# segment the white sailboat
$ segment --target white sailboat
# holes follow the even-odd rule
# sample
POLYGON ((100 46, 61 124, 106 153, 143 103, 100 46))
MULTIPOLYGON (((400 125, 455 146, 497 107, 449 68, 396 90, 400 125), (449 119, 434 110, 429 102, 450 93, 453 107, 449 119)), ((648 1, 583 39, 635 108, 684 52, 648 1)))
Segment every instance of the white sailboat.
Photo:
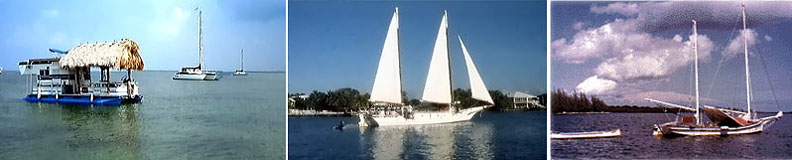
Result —
POLYGON ((452 100, 451 74, 450 69, 449 56, 447 12, 443 16, 436 41, 422 99, 425 102, 449 107, 447 111, 435 112, 428 112, 412 111, 412 106, 404 106, 402 102, 402 92, 399 39, 399 27, 398 8, 396 8, 387 34, 370 99, 373 105, 369 110, 359 114, 359 126, 380 126, 446 123, 470 120, 475 114, 492 105, 493 102, 472 60, 463 43, 459 37, 464 54, 472 91, 473 98, 489 103, 487 105, 458 110, 453 106, 458 103, 452 100))
POLYGON ((244 70, 244 56, 243 51, 244 53, 243 49, 241 49, 240 54, 241 55, 240 60, 240 69, 235 71, 233 74, 233 76, 247 76, 247 74, 244 70))
POLYGON ((219 80, 220 75, 215 72, 209 72, 204 70, 203 60, 203 54, 202 25, 202 11, 199 11, 199 38, 199 43, 198 48, 199 52, 199 62, 198 66, 194 67, 184 67, 178 72, 174 75, 173 80, 219 80))
MULTIPOLYGON (((705 105, 702 107, 699 102, 698 79, 698 67, 697 36, 696 21, 693 20, 695 64, 694 66, 695 70, 695 108, 685 106, 661 101, 647 98, 651 102, 657 103, 661 105, 676 107, 681 109, 695 112, 694 117, 683 117, 681 122, 675 121, 653 126, 653 135, 660 136, 693 136, 730 135, 745 134, 762 132, 771 123, 783 116, 783 114, 780 110, 776 115, 757 119, 751 107, 751 94, 750 71, 748 61, 747 36, 743 38, 745 45, 745 49, 746 89, 747 112, 714 107, 705 105), (705 113, 712 123, 706 124, 702 122, 701 112, 705 113)), ((743 5, 742 15, 743 17, 743 31, 746 31, 745 14, 745 6, 743 5)))

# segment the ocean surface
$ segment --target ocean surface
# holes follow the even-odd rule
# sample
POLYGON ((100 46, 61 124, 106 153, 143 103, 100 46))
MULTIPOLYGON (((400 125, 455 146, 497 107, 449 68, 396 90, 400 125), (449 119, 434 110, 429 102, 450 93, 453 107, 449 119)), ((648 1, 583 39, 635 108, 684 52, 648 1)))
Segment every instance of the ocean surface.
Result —
MULTIPOLYGON (((133 72, 133 77, 139 84, 144 99, 142 103, 117 106, 83 106, 25 102, 21 99, 27 94, 26 79, 17 72, 6 71, 0 77, 0 159, 285 159, 285 73, 251 73, 245 77, 235 77, 225 73, 221 81, 175 81, 170 79, 175 72, 133 72)), ((110 75, 117 81, 127 73, 114 73, 110 75)))
MULTIPOLYGON (((667 138, 652 136, 652 127, 656 124, 660 124, 673 121, 676 116, 670 113, 611 113, 607 114, 554 115, 552 115, 552 131, 562 131, 566 132, 622 129, 622 137, 594 139, 551 140, 551 158, 607 158, 611 159, 658 158, 666 159, 671 158, 723 159, 757 159, 776 158, 787 159, 792 158, 792 117, 785 115, 761 133, 744 135, 689 137, 667 138)), ((759 117, 769 116, 774 114, 759 114, 759 117)))
POLYGON ((360 127, 356 125, 347 126, 342 130, 336 130, 332 127, 340 122, 357 124, 357 117, 288 117, 289 147, 289 159, 546 159, 546 111, 534 111, 532 112, 485 112, 481 113, 468 122, 408 126, 360 127))

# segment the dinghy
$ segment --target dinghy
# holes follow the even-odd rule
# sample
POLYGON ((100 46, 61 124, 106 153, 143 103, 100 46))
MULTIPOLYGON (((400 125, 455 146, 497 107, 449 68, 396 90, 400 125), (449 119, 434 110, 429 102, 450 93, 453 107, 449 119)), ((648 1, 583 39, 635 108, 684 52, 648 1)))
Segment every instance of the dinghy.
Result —
POLYGON ((621 136, 621 132, 619 128, 615 130, 607 131, 602 131, 580 132, 565 132, 551 133, 551 139, 579 139, 596 138, 600 138, 617 137, 621 136))

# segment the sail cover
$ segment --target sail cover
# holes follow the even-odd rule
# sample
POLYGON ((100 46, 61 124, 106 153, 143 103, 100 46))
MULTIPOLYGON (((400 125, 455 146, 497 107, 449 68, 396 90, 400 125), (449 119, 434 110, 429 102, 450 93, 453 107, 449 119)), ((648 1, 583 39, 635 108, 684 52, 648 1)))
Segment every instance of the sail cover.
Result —
POLYGON ((447 12, 444 13, 438 33, 431 60, 422 99, 425 101, 434 103, 449 104, 452 102, 451 87, 451 76, 449 62, 449 56, 447 30, 448 30, 447 17, 447 12))
POLYGON ((373 88, 371 94, 370 101, 375 102, 401 103, 401 85, 400 59, 399 44, 399 36, 398 38, 399 27, 398 8, 396 8, 389 27, 381 54, 378 69, 376 74, 373 88))
POLYGON ((730 116, 724 112, 719 109, 712 107, 702 107, 701 109, 710 120, 711 121, 719 126, 739 127, 742 126, 748 125, 751 123, 739 117, 734 117, 730 116))
POLYGON ((494 103, 479 73, 462 40, 461 37, 457 36, 459 41, 462 49, 466 64, 472 94, 472 98, 483 101, 487 102, 490 104, 494 104, 494 103))

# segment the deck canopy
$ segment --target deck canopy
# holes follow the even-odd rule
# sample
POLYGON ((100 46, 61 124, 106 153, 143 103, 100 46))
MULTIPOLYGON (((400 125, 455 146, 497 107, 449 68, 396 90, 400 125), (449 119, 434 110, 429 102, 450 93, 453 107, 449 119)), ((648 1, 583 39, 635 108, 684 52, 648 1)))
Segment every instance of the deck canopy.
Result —
POLYGON ((122 70, 143 70, 144 66, 143 60, 139 54, 139 47, 135 41, 128 39, 121 39, 121 41, 87 44, 81 44, 69 50, 66 55, 61 58, 60 62, 60 66, 64 68, 93 67, 104 67, 122 70))

